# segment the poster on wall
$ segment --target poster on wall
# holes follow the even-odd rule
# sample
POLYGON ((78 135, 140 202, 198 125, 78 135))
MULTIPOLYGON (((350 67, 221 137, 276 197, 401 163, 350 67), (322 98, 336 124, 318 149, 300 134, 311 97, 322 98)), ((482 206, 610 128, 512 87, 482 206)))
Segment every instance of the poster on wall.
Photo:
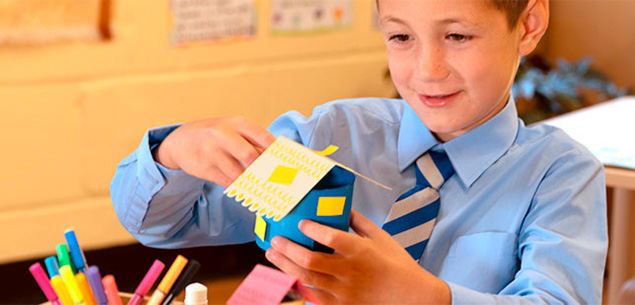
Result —
POLYGON ((257 17, 257 12, 254 4, 254 0, 170 0, 170 7, 172 19, 170 36, 170 40, 173 45, 180 46, 184 46, 202 43, 222 42, 240 40, 251 39, 256 35, 257 17))
POLYGON ((42 45, 56 43, 87 42, 94 42, 109 39, 108 23, 109 1, 105 0, 31 0, 27 1, 21 0, 0 0, 0 46, 7 45, 42 45))
POLYGON ((335 30, 351 26, 353 21, 353 0, 272 0, 271 30, 273 34, 296 34, 320 32, 335 30))

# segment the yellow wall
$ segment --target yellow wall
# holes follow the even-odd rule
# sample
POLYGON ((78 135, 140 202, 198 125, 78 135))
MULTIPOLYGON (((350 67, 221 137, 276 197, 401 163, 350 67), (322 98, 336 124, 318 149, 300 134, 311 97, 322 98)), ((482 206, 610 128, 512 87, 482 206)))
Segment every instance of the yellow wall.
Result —
POLYGON ((392 85, 382 78, 386 65, 381 35, 372 28, 372 1, 354 0, 354 25, 350 29, 314 35, 279 37, 269 35, 269 1, 259 1, 259 31, 257 37, 251 41, 176 48, 169 44, 169 0, 118 0, 113 2, 112 24, 113 40, 105 43, 61 44, 37 47, 0 46, 0 131, 2 172, 0 183, 0 263, 54 254, 55 244, 63 242, 63 229, 74 226, 81 243, 88 249, 129 243, 134 240, 119 224, 111 207, 108 188, 117 163, 136 148, 144 131, 150 127, 214 116, 243 114, 264 125, 283 112, 294 108, 308 114, 313 106, 337 98, 392 95, 392 85))

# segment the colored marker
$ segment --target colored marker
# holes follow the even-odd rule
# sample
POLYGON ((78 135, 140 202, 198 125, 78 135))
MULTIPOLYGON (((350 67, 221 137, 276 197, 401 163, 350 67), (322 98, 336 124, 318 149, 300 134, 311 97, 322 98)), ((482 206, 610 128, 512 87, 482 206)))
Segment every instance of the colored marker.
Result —
POLYGON ((179 295, 185 288, 190 282, 194 276, 198 271, 201 265, 195 260, 190 260, 178 279, 168 293, 164 299, 161 305, 166 305, 171 304, 175 297, 179 295))
POLYGON ((130 305, 140 305, 144 298, 158 278, 163 270, 165 266, 160 260, 155 260, 150 268, 136 289, 134 295, 127 304, 130 305))
POLYGON ((88 305, 97 305, 97 302, 90 287, 89 283, 84 273, 79 272, 75 276, 75 278, 77 282, 81 292, 84 297, 85 304, 88 305))
POLYGON ((79 304, 85 305, 84 298, 83 294, 82 294, 79 286, 71 269, 69 265, 65 265, 60 267, 60 273, 63 280, 69 292, 73 302, 76 305, 81 305, 79 304))
POLYGON ((77 240, 75 232, 71 229, 67 229, 64 234, 70 251, 70 256, 75 267, 77 271, 85 273, 87 266, 85 256, 77 240))
POLYGON ((50 256, 45 259, 45 264, 50 278, 52 278, 56 275, 59 275, 59 267, 56 256, 50 256))
POLYGON ((87 271, 86 275, 87 277, 93 293, 96 300, 99 305, 107 305, 108 301, 102 281, 101 275, 97 266, 90 266, 87 271))
POLYGON ((69 266, 70 267, 73 274, 73 275, 77 272, 70 258, 70 256, 66 245, 64 244, 58 244, 56 248, 57 250, 58 259, 60 268, 65 265, 69 266))
POLYGON ((105 293, 107 297, 109 305, 123 305, 119 296, 119 292, 115 279, 113 275, 106 275, 102 280, 103 285, 105 289, 105 293))
POLYGON ((57 276, 52 277, 50 281, 51 284, 58 296, 60 301, 65 305, 68 304, 74 304, 66 286, 62 279, 60 275, 55 275, 57 276))
POLYGON ((188 261, 184 256, 178 255, 174 262, 172 264, 164 277, 161 281, 158 287, 154 292, 151 298, 146 305, 159 305, 176 280, 188 261))
POLYGON ((37 283, 40 287, 45 296, 49 302, 53 305, 59 305, 60 301, 58 296, 51 284, 48 277, 44 271, 40 263, 35 263, 29 267, 29 269, 37 283))

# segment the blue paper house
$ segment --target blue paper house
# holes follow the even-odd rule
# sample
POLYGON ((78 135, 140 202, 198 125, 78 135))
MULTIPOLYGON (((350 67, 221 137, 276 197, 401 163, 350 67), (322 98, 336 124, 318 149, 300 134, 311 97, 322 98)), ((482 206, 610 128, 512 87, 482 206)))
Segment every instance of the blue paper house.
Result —
POLYGON ((325 156, 337 150, 333 145, 321 152, 316 152, 284 137, 280 137, 225 190, 225 194, 239 202, 257 215, 254 229, 258 246, 265 250, 269 248, 271 239, 277 235, 283 236, 310 249, 325 252, 332 252, 332 250, 306 237, 298 228, 299 220, 309 219, 344 231, 348 230, 352 202, 353 186, 356 175, 366 178, 325 156))
POLYGON ((256 242, 264 251, 271 247, 270 242, 272 237, 278 235, 283 236, 310 249, 326 252, 332 252, 332 250, 314 241, 303 234, 298 228, 298 223, 303 219, 309 219, 328 226, 342 230, 348 231, 352 202, 352 198, 355 175, 342 168, 336 166, 305 196, 293 210, 282 219, 278 221, 264 217, 257 216, 255 226, 256 242))

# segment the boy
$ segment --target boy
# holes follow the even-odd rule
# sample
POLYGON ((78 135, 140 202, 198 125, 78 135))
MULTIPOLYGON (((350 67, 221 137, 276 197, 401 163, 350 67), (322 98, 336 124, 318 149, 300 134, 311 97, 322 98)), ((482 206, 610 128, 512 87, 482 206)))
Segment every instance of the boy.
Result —
POLYGON ((332 158, 394 188, 391 193, 360 179, 356 180, 351 225, 355 233, 343 232, 305 220, 299 226, 305 235, 335 250, 335 254, 315 253, 283 238, 275 237, 265 256, 279 268, 308 284, 324 303, 456 304, 467 303, 529 303, 600 304, 607 237, 603 168, 589 153, 559 130, 544 126, 525 127, 518 119, 510 88, 521 56, 531 53, 548 27, 548 0, 487 0, 479 1, 445 0, 379 0, 378 5, 393 82, 404 100, 362 99, 333 102, 316 108, 308 119, 293 111, 274 120, 269 132, 243 118, 217 118, 151 130, 145 136, 140 148, 120 164, 110 189, 120 222, 144 244, 159 247, 188 247, 253 241, 254 215, 221 193, 232 181, 280 134, 318 150, 332 144, 341 147, 332 158), (418 158, 429 152, 447 155, 454 172, 439 189, 441 204, 423 256, 413 256, 382 228, 397 198, 414 186, 419 174, 418 158))

